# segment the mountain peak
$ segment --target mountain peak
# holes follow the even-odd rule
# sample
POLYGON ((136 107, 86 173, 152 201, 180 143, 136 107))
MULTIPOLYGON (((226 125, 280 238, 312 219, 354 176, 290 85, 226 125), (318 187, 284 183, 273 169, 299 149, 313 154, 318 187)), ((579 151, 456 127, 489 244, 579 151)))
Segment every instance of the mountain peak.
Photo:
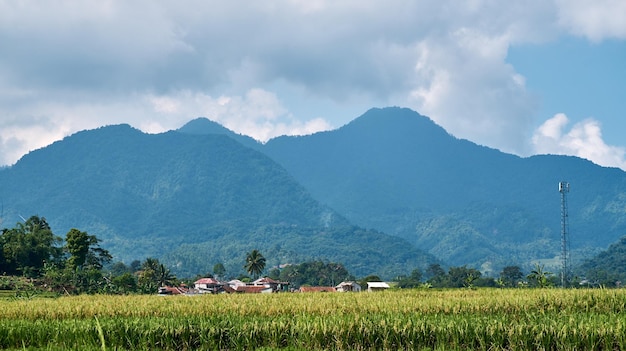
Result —
POLYGON ((424 135, 450 137, 450 134, 428 117, 423 115, 408 108, 394 107, 387 107, 383 108, 372 108, 359 117, 339 129, 340 130, 349 131, 353 130, 361 133, 366 132, 379 134, 382 133, 413 133, 418 132, 424 135))
POLYGON ((229 129, 214 121, 212 121, 205 117, 200 117, 190 121, 177 130, 176 131, 183 134, 202 135, 216 134, 225 135, 237 141, 247 147, 256 148, 259 146, 259 142, 248 136, 237 133, 229 129))
POLYGON ((176 131, 183 133, 190 134, 234 134, 234 132, 224 127, 220 124, 216 122, 212 121, 205 117, 199 117, 188 122, 176 131))

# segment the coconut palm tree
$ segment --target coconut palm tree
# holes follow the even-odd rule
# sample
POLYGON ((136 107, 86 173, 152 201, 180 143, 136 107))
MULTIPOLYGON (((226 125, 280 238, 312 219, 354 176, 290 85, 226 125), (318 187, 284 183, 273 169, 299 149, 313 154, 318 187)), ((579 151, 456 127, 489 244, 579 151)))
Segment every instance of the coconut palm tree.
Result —
POLYGON ((160 264, 158 268, 157 275, 158 285, 162 287, 163 286, 169 285, 173 283, 176 279, 176 276, 171 273, 170 269, 169 269, 162 264, 160 264))
POLYGON ((261 274, 265 267, 266 260, 260 252, 256 248, 246 255, 246 262, 244 267, 249 274, 252 274, 255 279, 261 274))

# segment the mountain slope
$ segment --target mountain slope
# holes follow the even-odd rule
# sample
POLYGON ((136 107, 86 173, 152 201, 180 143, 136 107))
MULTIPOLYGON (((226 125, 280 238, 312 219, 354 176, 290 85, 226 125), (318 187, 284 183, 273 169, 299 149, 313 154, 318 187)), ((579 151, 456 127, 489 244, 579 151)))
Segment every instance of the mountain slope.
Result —
POLYGON ((594 285, 598 284, 612 286, 621 286, 626 280, 626 237, 622 237, 616 242, 611 245, 608 249, 589 259, 582 263, 577 269, 577 273, 586 278, 588 283, 594 285))
POLYGON ((533 260, 554 258, 560 252, 560 200, 557 183, 563 180, 571 182, 570 205, 571 244, 578 258, 604 247, 626 232, 626 177, 624 171, 600 167, 580 158, 561 156, 540 156, 522 158, 455 138, 429 119, 409 109, 387 108, 371 110, 338 130, 297 137, 280 137, 269 141, 262 150, 282 165, 321 202, 335 209, 356 224, 398 236, 454 265, 468 264, 488 269, 509 264, 530 265, 533 260))
POLYGON ((375 271, 384 274, 395 274, 394 270, 403 265, 418 266, 426 264, 427 256, 396 239, 378 232, 364 230, 354 227, 343 217, 329 208, 320 204, 282 168, 266 156, 239 143, 224 135, 196 135, 174 131, 156 135, 145 134, 126 125, 119 125, 81 132, 25 156, 13 167, 0 171, 0 195, 3 199, 5 219, 36 214, 46 217, 57 234, 63 235, 73 226, 103 238, 103 245, 118 258, 128 261, 153 256, 164 259, 177 273, 191 276, 209 271, 215 263, 223 262, 232 273, 240 271, 246 251, 257 247, 268 257, 268 264, 291 263, 296 259, 324 258, 343 262, 357 274, 368 274, 375 271), (382 265, 364 264, 356 252, 367 251, 369 256, 379 256, 388 259, 382 265), (372 240, 378 244, 375 248, 368 245, 372 240))

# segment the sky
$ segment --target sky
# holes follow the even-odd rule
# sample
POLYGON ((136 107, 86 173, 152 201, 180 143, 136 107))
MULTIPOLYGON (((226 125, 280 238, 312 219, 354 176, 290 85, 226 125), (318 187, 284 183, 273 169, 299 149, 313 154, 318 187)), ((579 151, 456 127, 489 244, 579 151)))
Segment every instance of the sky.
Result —
POLYGON ((482 0, 333 0, 212 1, 124 0, 74 1, 68 0, 0 0, 0 165, 13 165, 21 156, 81 130, 125 123, 151 134, 178 128, 196 117, 207 117, 237 132, 265 141, 279 135, 307 134, 341 127, 373 107, 406 106, 429 117, 455 136, 520 156, 539 154, 566 154, 585 158, 601 165, 626 169, 626 21, 626 0, 534 0, 518 1, 482 0))

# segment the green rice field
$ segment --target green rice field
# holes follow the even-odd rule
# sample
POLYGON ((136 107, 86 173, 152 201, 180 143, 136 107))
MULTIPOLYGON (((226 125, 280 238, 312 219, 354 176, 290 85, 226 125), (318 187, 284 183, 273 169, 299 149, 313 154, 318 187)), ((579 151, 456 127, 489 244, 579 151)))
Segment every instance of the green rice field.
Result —
POLYGON ((154 349, 177 350, 276 350, 559 350, 626 350, 626 290, 494 289, 419 290, 415 289, 368 293, 303 293, 182 296, 84 296, 49 298, 0 299, 0 349, 74 350, 149 350, 154 349))

